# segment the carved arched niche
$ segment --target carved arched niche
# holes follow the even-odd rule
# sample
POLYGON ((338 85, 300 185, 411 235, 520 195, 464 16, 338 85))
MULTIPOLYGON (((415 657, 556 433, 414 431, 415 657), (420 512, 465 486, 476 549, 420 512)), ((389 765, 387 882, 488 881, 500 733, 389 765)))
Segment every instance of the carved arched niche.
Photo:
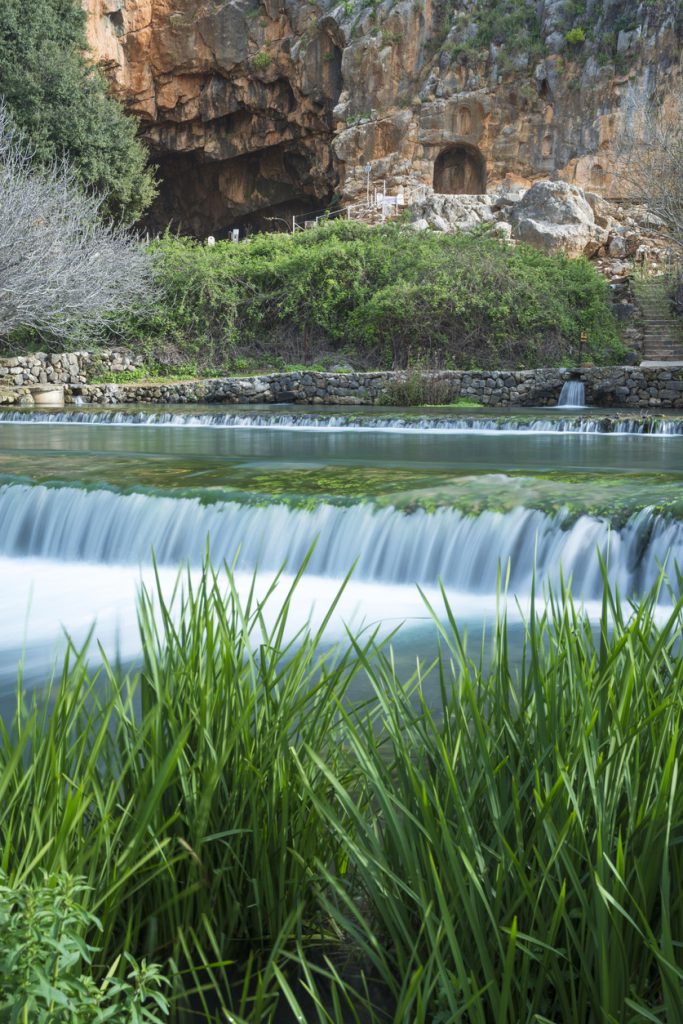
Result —
POLYGON ((433 186, 436 194, 483 194, 486 190, 486 163, 483 155, 477 147, 465 144, 456 144, 444 149, 437 157, 434 164, 433 186))
POLYGON ((472 112, 468 107, 462 106, 457 109, 455 113, 455 133, 461 136, 466 136, 470 135, 473 129, 472 124, 472 112))

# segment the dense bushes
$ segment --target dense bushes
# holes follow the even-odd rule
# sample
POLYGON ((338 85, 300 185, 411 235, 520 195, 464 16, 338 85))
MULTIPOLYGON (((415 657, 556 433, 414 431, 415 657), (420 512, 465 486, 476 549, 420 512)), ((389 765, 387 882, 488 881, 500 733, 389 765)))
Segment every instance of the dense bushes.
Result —
POLYGON ((260 235, 240 244, 225 242, 212 247, 168 236, 152 245, 160 298, 150 313, 124 324, 123 339, 135 347, 142 344, 152 360, 198 360, 206 366, 236 368, 277 366, 277 359, 298 363, 345 356, 363 368, 400 368, 413 364, 450 368, 552 366, 575 359, 582 330, 589 336, 583 353, 596 362, 615 361, 621 350, 605 282, 586 261, 547 256, 526 246, 512 247, 489 236, 419 233, 401 224, 372 229, 358 223, 340 222, 295 235, 260 235))
MULTIPOLYGON (((121 949, 165 963, 179 1001, 190 990, 214 1012, 184 1019, 272 1024, 278 999, 309 1024, 516 1024, 555 1020, 575 1024, 678 1024, 682 1020, 683 854, 681 601, 665 619, 656 590, 626 617, 608 594, 600 623, 591 624, 564 593, 527 624, 522 659, 512 660, 504 621, 493 636, 488 670, 470 662, 453 621, 442 630, 443 653, 430 679, 423 666, 410 683, 397 680, 392 659, 374 648, 372 636, 348 641, 335 657, 317 634, 299 633, 286 617, 298 594, 290 592, 279 614, 253 592, 244 605, 210 573, 172 614, 144 602, 141 615, 145 668, 131 681, 111 666, 95 682, 80 659, 72 659, 43 709, 26 708, 19 694, 17 723, 0 729, 0 843, 11 889, 0 889, 0 1000, 17 995, 7 981, 19 961, 38 999, 44 996, 39 967, 69 955, 57 977, 64 987, 75 977, 94 999, 107 969, 92 967, 85 942, 102 947, 96 961, 112 965, 121 949), (69 904, 67 921, 43 888, 67 871, 88 881, 79 895, 88 914, 69 904), (360 672, 373 696, 363 707, 351 705, 349 685, 360 672), (21 907, 41 908, 43 933, 21 907)), ((134 975, 153 1001, 159 994, 154 969, 134 975)), ((29 1015, 10 1020, 62 1020, 29 1015)))

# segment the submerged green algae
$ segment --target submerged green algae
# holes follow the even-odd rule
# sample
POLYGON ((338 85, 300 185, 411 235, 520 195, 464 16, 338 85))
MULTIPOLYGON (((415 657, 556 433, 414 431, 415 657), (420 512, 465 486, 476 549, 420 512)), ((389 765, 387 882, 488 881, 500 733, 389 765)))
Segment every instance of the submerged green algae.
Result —
POLYGON ((256 473, 244 467, 230 467, 229 481, 200 481, 201 473, 174 474, 171 487, 167 474, 154 472, 155 467, 127 476, 124 482, 118 474, 103 480, 101 473, 88 479, 88 474, 59 473, 53 463, 50 472, 32 466, 30 472, 19 475, 3 473, 0 459, 0 483, 17 482, 114 490, 119 493, 141 493, 198 500, 204 503, 235 501, 246 504, 284 504, 292 508, 311 509, 321 504, 350 505, 369 502, 380 508, 392 507, 406 514, 421 510, 432 514, 442 509, 453 509, 472 516, 488 511, 503 513, 522 507, 553 514, 564 512, 568 524, 583 514, 607 519, 617 527, 644 507, 683 520, 683 489, 678 478, 668 474, 633 474, 625 477, 609 473, 479 473, 453 474, 375 467, 323 466, 256 473))

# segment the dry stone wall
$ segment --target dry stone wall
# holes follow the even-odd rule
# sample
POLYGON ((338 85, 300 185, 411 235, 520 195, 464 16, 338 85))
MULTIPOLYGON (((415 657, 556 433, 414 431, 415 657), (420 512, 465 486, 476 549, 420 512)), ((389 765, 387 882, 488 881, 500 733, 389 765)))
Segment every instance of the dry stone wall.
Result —
POLYGON ((142 358, 122 350, 113 349, 104 351, 94 356, 91 352, 82 351, 63 353, 33 353, 25 355, 0 358, 0 389, 4 390, 48 384, 78 386, 87 383, 89 378, 96 372, 100 374, 109 372, 114 373, 133 370, 142 363, 142 358))
MULTIPOLYGON (((516 371, 446 371, 423 375, 425 390, 437 390, 441 401, 469 400, 487 406, 555 406, 563 385, 570 378, 580 379, 585 384, 587 404, 606 407, 683 408, 683 367, 666 368, 608 367, 582 369, 578 371, 557 368, 516 371)), ((358 373, 307 372, 303 371, 246 378, 223 378, 193 382, 91 385, 74 389, 74 396, 89 403, 117 404, 146 402, 251 404, 292 403, 323 405, 361 405, 388 404, 406 382, 406 374, 398 372, 358 373)))
POLYGON ((231 377, 163 383, 148 382, 92 384, 87 381, 96 373, 129 371, 139 365, 139 357, 119 350, 95 355, 85 352, 17 357, 0 360, 0 405, 32 405, 31 389, 46 384, 64 385, 66 403, 117 405, 135 403, 185 404, 189 403, 353 405, 399 404, 401 392, 407 389, 438 396, 438 402, 468 401, 494 407, 535 407, 556 405, 564 383, 575 378, 584 383, 587 404, 600 407, 683 409, 683 365, 655 367, 626 366, 484 371, 439 371, 421 374, 419 378, 401 371, 371 372, 328 372, 298 371, 241 378, 231 377))

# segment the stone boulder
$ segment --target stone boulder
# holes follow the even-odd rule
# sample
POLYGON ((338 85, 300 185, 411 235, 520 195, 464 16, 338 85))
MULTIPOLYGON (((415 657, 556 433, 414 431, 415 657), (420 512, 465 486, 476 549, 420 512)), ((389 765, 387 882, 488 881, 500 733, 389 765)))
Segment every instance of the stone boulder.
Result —
POLYGON ((561 252, 577 255, 584 253, 592 256, 606 240, 606 232, 596 224, 594 213, 582 189, 562 181, 540 181, 533 185, 511 211, 512 235, 514 239, 528 243, 548 253, 561 252))
POLYGON ((455 195, 435 193, 412 205, 411 209, 413 222, 418 230, 429 226, 442 232, 453 233, 471 230, 494 221, 494 214, 492 210, 492 197, 485 195, 455 195))

